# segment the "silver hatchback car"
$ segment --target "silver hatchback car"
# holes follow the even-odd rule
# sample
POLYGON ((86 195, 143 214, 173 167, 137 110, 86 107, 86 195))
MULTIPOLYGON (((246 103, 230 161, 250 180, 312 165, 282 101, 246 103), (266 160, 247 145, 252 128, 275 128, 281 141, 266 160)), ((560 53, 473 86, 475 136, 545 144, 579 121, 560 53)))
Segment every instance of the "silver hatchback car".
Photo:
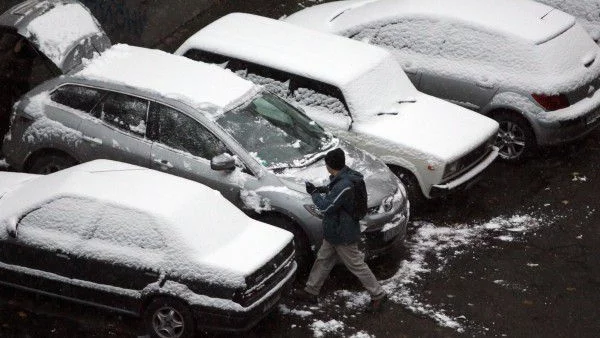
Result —
POLYGON ((583 137, 600 124, 600 48, 572 16, 542 4, 531 1, 455 0, 441 2, 437 0, 361 0, 357 1, 337 1, 306 8, 286 18, 287 22, 344 36, 389 49, 394 55, 418 90, 479 112, 497 120, 500 126, 496 143, 501 158, 508 161, 519 161, 535 151, 536 147, 564 143, 583 137))
POLYGON ((13 113, 10 132, 5 137, 3 147, 7 162, 17 170, 35 173, 49 173, 79 163, 101 158, 116 160, 151 168, 195 180, 221 192, 224 197, 257 219, 287 229, 295 234, 299 264, 306 264, 312 252, 319 247, 322 234, 320 215, 304 189, 304 181, 310 180, 318 184, 326 175, 323 156, 329 150, 339 146, 346 151, 348 165, 364 174, 368 193, 369 214, 363 219, 363 243, 368 257, 383 253, 396 240, 404 238, 409 215, 408 203, 403 185, 384 164, 370 155, 335 138, 297 109, 276 96, 226 70, 159 51, 117 44, 80 70, 42 84, 23 97, 13 113))

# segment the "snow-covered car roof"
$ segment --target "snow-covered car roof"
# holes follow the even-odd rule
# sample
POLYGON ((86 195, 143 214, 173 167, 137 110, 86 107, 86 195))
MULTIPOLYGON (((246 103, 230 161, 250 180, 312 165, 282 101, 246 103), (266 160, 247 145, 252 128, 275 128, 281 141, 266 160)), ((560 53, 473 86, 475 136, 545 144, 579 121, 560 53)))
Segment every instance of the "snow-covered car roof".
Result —
POLYGON ((102 55, 91 60, 79 71, 72 76, 88 79, 120 84, 157 93, 163 96, 176 99, 186 103, 193 107, 214 106, 222 108, 237 104, 256 91, 258 87, 252 83, 237 76, 230 71, 217 66, 201 63, 182 57, 157 50, 118 44, 105 51, 102 55))
POLYGON ((267 63, 271 67, 289 71, 294 73, 315 75, 319 76, 318 80, 338 86, 343 86, 373 68, 387 58, 389 54, 384 50, 379 48, 365 47, 361 43, 344 38, 309 30, 269 18, 243 13, 234 13, 225 16, 208 25, 188 39, 175 53, 179 54, 194 47, 223 54, 261 64, 267 63))
POLYGON ((358 112, 367 115, 395 102, 403 100, 412 100, 417 93, 415 88, 389 52, 381 48, 338 36, 310 30, 280 21, 255 15, 240 13, 234 13, 225 16, 212 23, 189 38, 175 53, 182 54, 193 47, 267 66, 271 68, 289 72, 336 86, 342 90, 355 117, 358 112))
MULTIPOLYGON (((329 22, 315 22, 319 27, 330 25, 329 31, 344 32, 373 23, 390 21, 402 17, 417 17, 447 19, 465 22, 489 31, 493 31, 499 34, 513 36, 525 39, 537 44, 547 41, 576 24, 575 19, 569 15, 546 5, 531 1, 519 0, 456 0, 450 1, 428 0, 381 0, 377 1, 368 0, 364 1, 341 1, 319 6, 312 10, 310 8, 302 11, 302 22, 306 22, 312 14, 322 14, 314 16, 329 22), (324 17, 322 12, 330 11, 329 15, 324 17)), ((286 21, 294 22, 301 16, 291 15, 286 21)))
POLYGON ((110 41, 98 22, 87 8, 78 1, 74 0, 29 0, 13 7, 0 16, 0 25, 15 28, 18 33, 26 38, 45 55, 60 69, 65 73, 81 62, 81 56, 90 56, 87 50, 78 52, 81 55, 72 55, 74 50, 80 45, 87 45, 88 50, 99 53, 110 46, 110 41))
MULTIPOLYGON (((182 259, 174 265, 195 262, 199 268, 187 267, 197 272, 225 273, 230 282, 244 283, 243 276, 253 272, 268 261, 292 240, 291 233, 251 219, 222 196, 219 192, 196 182, 129 164, 107 160, 95 160, 52 174, 18 182, 13 180, 16 186, 8 190, 0 200, 0 232, 13 229, 18 234, 17 223, 20 217, 42 206, 61 199, 79 200, 86 201, 87 205, 112 205, 132 212, 113 218, 117 222, 124 222, 129 227, 135 227, 140 220, 123 220, 129 214, 143 216, 141 232, 146 227, 151 227, 163 235, 172 252, 182 259), (235 253, 250 256, 245 259, 235 253)), ((85 215, 90 210, 83 210, 81 220, 88 219, 85 215)), ((71 210, 82 206, 73 204, 71 210)), ((4 173, 0 173, 0 184, 2 180, 4 173)), ((168 268, 177 269, 177 265, 168 268)))

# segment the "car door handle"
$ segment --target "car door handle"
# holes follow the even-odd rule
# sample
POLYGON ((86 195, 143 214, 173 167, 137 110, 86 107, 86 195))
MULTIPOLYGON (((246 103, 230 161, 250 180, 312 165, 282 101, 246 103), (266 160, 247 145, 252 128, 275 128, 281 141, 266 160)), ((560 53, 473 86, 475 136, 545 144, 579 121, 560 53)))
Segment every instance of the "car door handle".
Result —
POLYGON ((70 258, 67 254, 61 253, 56 253, 56 255, 55 253, 56 257, 67 260, 70 260, 70 258))
POLYGON ((495 85, 487 83, 483 82, 477 82, 476 85, 481 88, 488 89, 493 89, 495 85))
POLYGON ((102 145, 103 141, 101 139, 84 135, 82 137, 83 140, 88 142, 91 143, 95 144, 102 145))
POLYGON ((174 167, 169 161, 160 159, 154 159, 153 162, 161 166, 161 168, 166 168, 170 169, 174 167))
POLYGON ((147 277, 157 278, 159 277, 159 273, 152 271, 147 271, 143 273, 145 274, 143 275, 149 276, 147 277))

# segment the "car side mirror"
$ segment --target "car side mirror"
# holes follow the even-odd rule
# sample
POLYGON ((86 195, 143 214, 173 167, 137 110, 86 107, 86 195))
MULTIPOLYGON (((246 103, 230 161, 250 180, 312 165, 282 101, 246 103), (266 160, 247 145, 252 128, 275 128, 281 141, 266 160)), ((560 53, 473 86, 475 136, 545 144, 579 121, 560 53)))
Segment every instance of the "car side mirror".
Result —
POLYGON ((212 170, 221 171, 230 171, 235 169, 236 168, 235 163, 235 158, 229 154, 225 153, 212 157, 211 162, 211 168, 212 170))

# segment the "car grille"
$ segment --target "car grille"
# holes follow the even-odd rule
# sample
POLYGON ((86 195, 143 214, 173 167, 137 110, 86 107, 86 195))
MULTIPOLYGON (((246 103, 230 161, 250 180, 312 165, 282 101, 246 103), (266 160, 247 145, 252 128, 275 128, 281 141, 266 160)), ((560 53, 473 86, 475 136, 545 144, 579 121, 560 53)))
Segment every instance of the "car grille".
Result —
POLYGON ((291 242, 272 259, 255 272, 246 278, 247 288, 241 292, 237 293, 234 300, 245 307, 250 305, 263 296, 275 285, 285 278, 293 264, 294 248, 293 242, 291 242))
POLYGON ((496 139, 496 134, 490 138, 484 143, 472 151, 462 157, 458 160, 460 169, 455 173, 450 176, 444 178, 443 183, 445 183, 459 176, 468 171, 474 167, 482 161, 491 151, 496 139))

